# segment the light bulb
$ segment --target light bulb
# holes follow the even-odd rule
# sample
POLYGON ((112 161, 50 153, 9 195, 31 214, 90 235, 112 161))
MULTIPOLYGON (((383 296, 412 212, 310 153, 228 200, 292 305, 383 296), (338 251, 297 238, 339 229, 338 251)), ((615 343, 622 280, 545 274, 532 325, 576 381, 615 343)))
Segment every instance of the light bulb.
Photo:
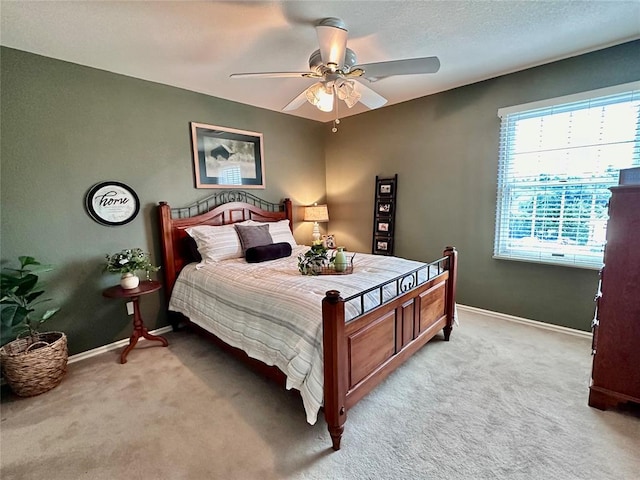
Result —
POLYGON ((361 95, 355 88, 355 81, 344 81, 338 86, 337 95, 338 93, 338 98, 342 100, 347 104, 348 108, 352 108, 360 99, 361 95))
POLYGON ((318 99, 317 108, 325 112, 331 112, 333 109, 333 94, 328 92, 323 88, 317 93, 318 99))
POLYGON ((334 98, 333 100, 333 91, 325 85, 319 82, 309 87, 306 93, 307 100, 312 104, 322 111, 327 112, 331 112, 333 109, 334 98))

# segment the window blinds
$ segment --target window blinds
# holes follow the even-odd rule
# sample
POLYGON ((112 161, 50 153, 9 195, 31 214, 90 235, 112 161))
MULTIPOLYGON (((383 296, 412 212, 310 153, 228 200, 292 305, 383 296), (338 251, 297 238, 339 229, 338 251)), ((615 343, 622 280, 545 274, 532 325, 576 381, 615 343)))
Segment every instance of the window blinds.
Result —
POLYGON ((636 82, 623 91, 604 95, 593 91, 591 96, 582 94, 580 99, 566 102, 567 97, 544 102, 543 106, 532 104, 498 110, 502 120, 500 134, 497 201, 494 258, 500 258, 596 268, 601 268, 605 241, 609 187, 617 184, 620 169, 640 165, 640 82, 636 82))

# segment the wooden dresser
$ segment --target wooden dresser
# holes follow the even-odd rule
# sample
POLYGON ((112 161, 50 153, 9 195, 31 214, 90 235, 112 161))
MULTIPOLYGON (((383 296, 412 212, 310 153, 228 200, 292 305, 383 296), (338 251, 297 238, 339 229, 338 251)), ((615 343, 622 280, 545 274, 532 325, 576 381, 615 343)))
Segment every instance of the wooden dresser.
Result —
POLYGON ((612 196, 609 205, 609 218, 603 268, 601 275, 601 288, 596 300, 596 318, 594 322, 594 352, 589 401, 590 406, 604 410, 624 402, 640 402, 640 185, 624 185, 611 188, 612 196))

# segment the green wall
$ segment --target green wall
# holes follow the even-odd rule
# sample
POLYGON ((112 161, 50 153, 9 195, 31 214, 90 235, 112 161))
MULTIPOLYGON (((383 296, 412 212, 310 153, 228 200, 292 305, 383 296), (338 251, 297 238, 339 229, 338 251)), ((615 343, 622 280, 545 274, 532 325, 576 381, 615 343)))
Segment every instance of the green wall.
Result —
MULTIPOLYGON (((43 262, 55 264, 56 270, 41 277, 48 283, 48 292, 63 309, 48 322, 48 329, 65 331, 69 336, 69 353, 73 354, 129 337, 132 323, 123 302, 102 298, 102 290, 118 281, 118 275, 101 273, 105 254, 136 246, 149 251, 156 265, 161 261, 155 207, 160 200, 175 206, 183 206, 211 194, 215 190, 194 188, 189 122, 193 121, 260 132, 264 135, 266 189, 252 192, 277 203, 284 197, 291 197, 295 205, 306 205, 325 198, 324 125, 286 115, 6 48, 1 49, 1 255, 3 266, 22 255, 33 255, 43 262), (106 179, 128 183, 137 193, 141 202, 141 211, 134 221, 124 226, 108 227, 94 222, 84 211, 84 196, 91 186, 106 179)), ((163 294, 152 294, 141 299, 143 318, 150 329, 166 325, 163 294)), ((302 242, 311 235, 311 225, 299 223, 294 233, 302 242)))
MULTIPOLYGON (((439 256, 444 246, 452 244, 460 250, 459 303, 566 326, 588 330, 593 310, 592 298, 598 280, 595 271, 495 260, 491 258, 495 207, 498 127, 497 108, 640 79, 639 42, 634 42, 343 119, 338 134, 331 133, 328 126, 303 119, 6 48, 0 50, 1 109, 0 140, 1 258, 4 264, 25 253, 58 267, 47 276, 48 292, 63 309, 48 326, 67 332, 72 355, 130 336, 132 322, 121 302, 102 298, 101 290, 117 282, 117 275, 101 273, 105 254, 136 245, 150 252, 155 263, 161 262, 155 207, 160 200, 179 207, 204 197, 214 191, 194 188, 189 132, 190 121, 263 132, 267 189, 253 192, 273 202, 289 196, 297 206, 328 199, 331 219, 329 230, 351 250, 370 251, 373 213, 374 177, 399 174, 396 254, 425 261, 439 256), (94 222, 84 211, 84 195, 93 184, 107 180, 121 181, 133 187, 141 199, 141 212, 131 224, 107 228, 94 222)), ((155 293, 141 300, 143 318, 150 329, 166 325, 164 297, 155 293)), ((311 226, 298 221, 294 233, 300 242, 309 242, 311 226)))
POLYGON ((640 79, 640 40, 607 49, 489 80, 344 119, 337 134, 329 134, 326 139, 327 195, 331 217, 330 230, 337 236, 338 242, 354 250, 370 251, 373 217, 374 177, 398 175, 398 190, 395 237, 397 255, 420 260, 436 259, 447 244, 457 246, 460 255, 458 301, 463 304, 578 329, 589 330, 598 275, 597 271, 492 259, 496 199, 499 121, 498 108, 634 81, 640 79))

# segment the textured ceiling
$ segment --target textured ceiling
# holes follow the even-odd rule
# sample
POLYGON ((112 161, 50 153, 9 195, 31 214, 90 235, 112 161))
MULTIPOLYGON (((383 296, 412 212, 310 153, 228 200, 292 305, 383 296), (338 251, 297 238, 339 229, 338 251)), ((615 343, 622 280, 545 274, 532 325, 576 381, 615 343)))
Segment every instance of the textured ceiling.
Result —
MULTIPOLYGON (((3 0, 0 5, 0 43, 6 46, 134 77, 174 86, 272 110, 278 111, 314 81, 300 78, 229 78, 230 73, 273 71, 307 71, 309 54, 318 48, 314 24, 324 17, 340 17, 349 29, 348 47, 357 52, 358 64, 435 55, 441 60, 441 70, 435 74, 390 77, 367 85, 388 99, 390 105, 549 62, 640 38, 640 1, 514 1, 292 1, 286 2, 104 1, 44 2, 3 0)), ((332 116, 307 104, 290 114, 321 121, 330 121, 332 116)), ((367 109, 358 103, 352 110, 341 109, 340 116, 362 113, 367 109)))

